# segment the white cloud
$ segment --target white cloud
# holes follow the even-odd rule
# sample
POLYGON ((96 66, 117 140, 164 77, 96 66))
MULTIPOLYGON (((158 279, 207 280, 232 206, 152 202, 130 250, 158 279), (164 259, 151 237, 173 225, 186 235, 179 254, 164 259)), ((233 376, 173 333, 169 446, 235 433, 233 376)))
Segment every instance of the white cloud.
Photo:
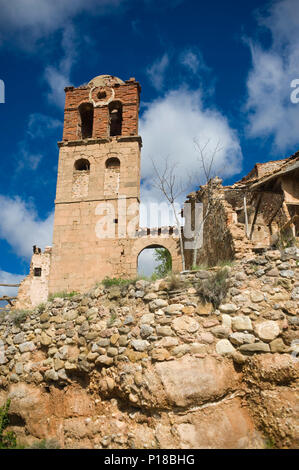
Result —
POLYGON ((166 71, 169 65, 169 58, 168 54, 165 53, 162 57, 154 62, 151 66, 147 68, 147 73, 152 84, 155 89, 159 90, 163 88, 165 77, 166 71))
POLYGON ((65 28, 63 32, 61 46, 63 53, 62 57, 58 64, 54 66, 52 65, 46 67, 44 77, 49 86, 50 90, 47 95, 49 101, 59 107, 64 107, 65 95, 64 90, 65 86, 71 85, 71 81, 70 77, 72 68, 76 61, 79 41, 74 28, 72 24, 68 24, 65 28))
POLYGON ((187 51, 182 54, 180 59, 182 64, 189 69, 195 74, 198 70, 200 65, 200 62, 198 57, 194 52, 190 51, 187 51))
POLYGON ((50 132, 60 127, 64 124, 59 120, 47 115, 39 113, 33 113, 29 116, 27 129, 26 134, 33 139, 46 137, 50 132))
POLYGON ((39 153, 33 153, 23 147, 22 148, 22 144, 26 145, 25 141, 21 142, 20 142, 19 146, 20 150, 19 150, 17 163, 16 170, 16 174, 25 168, 34 171, 37 169, 43 157, 43 155, 39 153))
POLYGON ((102 15, 116 11, 127 1, 125 0, 29 0, 12 0, 1 2, 1 7, 0 26, 3 33, 3 39, 6 33, 13 35, 14 40, 17 40, 20 46, 25 48, 30 47, 39 39, 62 28, 80 13, 90 12, 94 15, 102 15))
MULTIPOLYGON (((230 126, 225 116, 216 109, 204 107, 201 90, 191 90, 185 87, 171 91, 147 105, 140 119, 140 131, 143 141, 141 168, 142 183, 141 188, 141 201, 149 207, 150 203, 160 202, 164 200, 162 195, 153 186, 155 175, 152 163, 152 159, 161 172, 165 167, 165 159, 167 158, 170 167, 176 164, 176 174, 185 190, 178 199, 180 203, 184 202, 186 193, 194 188, 189 186, 190 176, 196 187, 205 182, 198 153, 195 148, 194 139, 202 146, 208 143, 206 150, 207 161, 218 144, 221 150, 217 152, 214 160, 213 173, 221 177, 228 177, 240 172, 242 163, 242 154, 238 137, 235 131, 230 126)), ((157 211, 152 211, 150 217, 146 217, 146 211, 142 209, 140 218, 142 226, 156 227, 160 225, 175 225, 174 217, 169 215, 169 210, 164 205, 161 209, 161 217, 157 225, 157 217, 151 217, 153 213, 157 215, 157 211)))
MULTIPOLYGON (((23 275, 15 274, 0 270, 0 283, 5 284, 18 284, 23 280, 25 276, 23 275)), ((17 295, 18 288, 10 287, 4 287, 0 286, 0 297, 4 296, 4 295, 12 297, 17 295)))
POLYGON ((211 70, 206 64, 203 58, 202 54, 200 50, 196 48, 190 48, 182 51, 182 52, 179 56, 179 63, 184 66, 187 70, 188 71, 195 75, 199 73, 203 73, 208 74, 211 70))
POLYGON ((296 146, 299 142, 298 124, 299 120, 299 105, 291 102, 290 95, 293 90, 290 85, 293 80, 299 78, 299 38, 298 34, 299 24, 299 0, 283 0, 272 4, 266 17, 258 16, 259 24, 271 31, 272 39, 271 48, 265 49, 258 42, 248 41, 252 58, 252 65, 247 82, 248 96, 246 104, 246 110, 249 114, 248 134, 253 137, 273 137, 274 145, 280 151, 296 146))
POLYGON ((0 222, 0 238, 4 239, 14 250, 17 255, 29 259, 32 254, 32 246, 36 245, 44 249, 44 246, 51 245, 52 241, 53 222, 54 216, 53 211, 46 219, 41 220, 38 216, 36 211, 32 204, 28 204, 17 197, 11 198, 1 195, 0 196, 1 215, 0 222))
POLYGON ((205 87, 205 94, 211 94, 214 90, 214 80, 210 73, 211 69, 206 65, 201 52, 198 48, 194 47, 190 48, 185 48, 181 51, 177 49, 175 50, 171 49, 163 54, 160 58, 156 59, 146 70, 150 83, 156 90, 160 91, 167 87, 171 89, 173 87, 173 83, 186 83, 189 79, 193 81, 197 80, 197 86, 205 87))
MULTIPOLYGON (((207 108, 203 103, 201 90, 190 90, 182 86, 180 89, 170 91, 163 97, 157 99, 147 106, 140 120, 140 133, 143 139, 142 162, 142 168, 143 190, 152 192, 152 179, 154 175, 151 158, 155 161, 159 169, 163 169, 166 156, 171 164, 176 164, 183 183, 188 181, 189 174, 200 175, 201 171, 198 152, 195 151, 194 139, 197 139, 202 146, 208 142, 211 153, 219 142, 221 149, 216 155, 214 162, 214 172, 223 177, 228 177, 238 173, 241 169, 242 154, 238 137, 235 131, 230 127, 226 117, 214 108, 207 108)), ((198 184, 202 181, 198 175, 198 184)))
POLYGON ((43 158, 43 154, 35 152, 36 144, 36 139, 43 139, 48 136, 56 129, 62 125, 61 121, 40 113, 32 113, 29 117, 24 139, 18 143, 18 152, 15 157, 16 163, 16 174, 20 171, 24 169, 36 170, 38 168, 39 164, 43 158))

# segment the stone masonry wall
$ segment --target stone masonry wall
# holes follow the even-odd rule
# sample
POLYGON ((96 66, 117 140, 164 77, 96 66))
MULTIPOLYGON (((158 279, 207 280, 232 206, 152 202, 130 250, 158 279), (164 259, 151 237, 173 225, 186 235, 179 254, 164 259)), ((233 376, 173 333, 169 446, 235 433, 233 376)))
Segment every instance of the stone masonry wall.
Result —
POLYGON ((227 268, 228 276, 224 284, 227 292, 219 305, 205 302, 199 293, 220 268, 182 273, 180 279, 167 279, 154 282, 138 281, 132 285, 93 288, 90 292, 63 299, 57 298, 30 312, 8 312, 0 316, 0 406, 7 398, 11 399, 12 428, 21 440, 29 445, 40 439, 55 439, 63 448, 264 448, 269 440, 280 448, 298 447, 298 377, 299 249, 289 248, 281 252, 270 250, 246 260, 242 260, 227 268))
MULTIPOLYGON (((222 261, 237 259, 250 255, 253 244, 246 236, 244 223, 239 223, 237 213, 234 209, 231 199, 226 196, 225 189, 222 185, 220 180, 216 178, 209 183, 209 185, 202 187, 201 191, 195 195, 195 200, 203 204, 203 246, 198 250, 197 259, 197 264, 207 264, 211 267, 222 261)), ((192 258, 192 251, 186 250, 187 267, 191 268, 192 258)))
POLYGON ((49 288, 49 277, 51 257, 51 247, 46 247, 44 253, 34 253, 31 260, 29 275, 22 281, 18 290, 18 297, 14 307, 18 309, 20 308, 25 309, 35 307, 39 304, 48 300, 49 288), (35 276, 35 268, 41 269, 41 276, 35 276))
POLYGON ((132 219, 139 216, 137 208, 131 215, 128 209, 125 214, 128 218, 124 223, 124 234, 118 240, 118 225, 112 226, 113 233, 106 238, 100 225, 105 213, 103 206, 106 201, 113 205, 114 213, 111 217, 111 224, 116 219, 123 223, 118 213, 118 205, 117 200, 109 199, 118 196, 105 193, 105 163, 107 159, 116 156, 120 161, 119 185, 118 194, 126 196, 126 205, 127 209, 133 204, 137 204, 139 200, 140 162, 140 152, 139 141, 120 142, 115 138, 110 142, 87 145, 61 146, 59 162, 52 253, 49 289, 50 293, 66 290, 85 290, 90 288, 97 282, 107 276, 114 277, 121 273, 126 277, 130 277, 136 273, 137 260, 133 259, 130 251, 134 240, 130 239, 126 229, 132 219), (85 183, 81 188, 80 198, 78 192, 76 200, 72 194, 73 182, 73 170, 75 161, 82 158, 87 159, 91 165, 88 175, 88 188, 85 183))

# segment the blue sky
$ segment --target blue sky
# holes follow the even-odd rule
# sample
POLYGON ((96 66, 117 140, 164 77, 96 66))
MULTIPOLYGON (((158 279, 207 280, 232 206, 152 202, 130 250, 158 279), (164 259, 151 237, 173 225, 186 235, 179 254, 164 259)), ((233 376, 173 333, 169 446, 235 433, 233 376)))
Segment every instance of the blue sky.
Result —
POLYGON ((0 105, 1 152, 2 170, 0 174, 0 279, 12 281, 23 277, 28 271, 32 244, 43 246, 51 243, 58 152, 57 143, 62 135, 64 87, 71 84, 78 86, 101 74, 116 75, 123 79, 135 77, 142 85, 140 130, 144 143, 142 162, 143 201, 153 198, 151 156, 161 161, 167 154, 182 167, 182 175, 187 161, 190 172, 197 174, 198 162, 193 139, 203 143, 209 141, 210 149, 219 141, 222 148, 215 161, 215 170, 228 184, 241 178, 255 163, 287 157, 299 149, 299 105, 290 101, 290 82, 299 77, 299 0, 262 1, 214 0, 209 2, 200 0, 29 0, 0 0, 0 77, 5 83, 5 103, 0 105))

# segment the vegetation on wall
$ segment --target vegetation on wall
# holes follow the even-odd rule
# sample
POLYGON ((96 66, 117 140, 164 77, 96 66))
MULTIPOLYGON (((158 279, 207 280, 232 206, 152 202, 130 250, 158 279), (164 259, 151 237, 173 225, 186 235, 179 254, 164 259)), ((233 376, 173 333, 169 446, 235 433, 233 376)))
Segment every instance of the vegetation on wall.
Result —
POLYGON ((8 415, 10 404, 10 400, 7 400, 4 406, 0 407, 0 449, 8 449, 15 448, 17 447, 16 436, 14 432, 12 431, 6 431, 6 427, 7 428, 9 424, 9 420, 8 415))
POLYGON ((227 280, 228 276, 228 271, 226 268, 222 268, 208 278, 203 280, 199 283, 197 287, 197 291, 200 296, 204 302, 209 302, 213 304, 214 308, 218 308, 227 295, 228 289, 228 284, 227 280))
POLYGON ((155 249, 155 253, 154 255, 155 261, 159 262, 159 264, 155 269, 155 274, 159 277, 165 277, 172 269, 172 260, 170 252, 167 249, 163 248, 157 248, 155 249))

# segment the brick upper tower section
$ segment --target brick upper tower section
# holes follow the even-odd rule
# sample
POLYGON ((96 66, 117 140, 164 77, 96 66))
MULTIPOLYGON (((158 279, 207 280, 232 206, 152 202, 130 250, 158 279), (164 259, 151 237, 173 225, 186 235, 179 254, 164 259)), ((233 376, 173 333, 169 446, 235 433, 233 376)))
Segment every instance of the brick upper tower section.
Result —
POLYGON ((139 84, 133 77, 125 82, 118 78, 108 75, 101 75, 91 80, 87 85, 83 85, 76 88, 72 87, 65 88, 66 95, 65 104, 63 142, 90 139, 106 139, 115 136, 120 136, 129 137, 138 135, 138 120, 140 92, 141 89, 139 84))

